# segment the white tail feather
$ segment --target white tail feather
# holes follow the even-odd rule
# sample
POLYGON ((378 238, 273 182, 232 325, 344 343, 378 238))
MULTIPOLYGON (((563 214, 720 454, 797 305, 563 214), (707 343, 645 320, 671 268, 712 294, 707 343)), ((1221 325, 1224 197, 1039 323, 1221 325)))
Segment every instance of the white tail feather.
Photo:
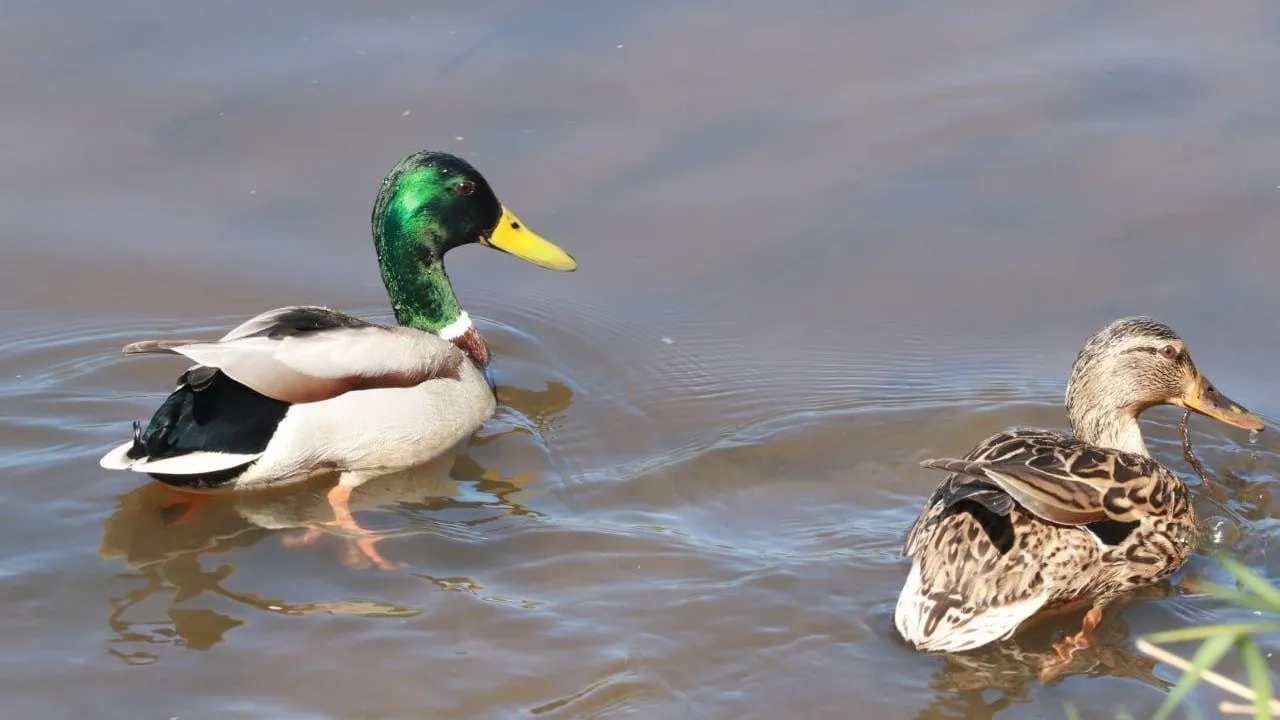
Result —
POLYGON ((263 453, 240 454, 199 451, 153 461, 145 459, 138 460, 130 469, 137 472, 173 475, 195 475, 232 469, 258 459, 263 453))
POLYGON ((130 470, 137 472, 167 475, 197 475, 231 469, 258 459, 262 453, 243 454, 196 451, 173 457, 154 460, 145 457, 139 458, 129 458, 127 454, 134 444, 131 440, 115 448, 102 457, 99 463, 104 469, 117 470, 130 470))
POLYGON ((136 461, 126 455, 133 445, 132 440, 115 447, 100 459, 99 463, 101 468, 112 470, 130 470, 136 461))
POLYGON ((1023 621, 1031 617, 1045 605, 1048 597, 1039 595, 1006 605, 992 607, 981 613, 973 615, 957 611, 947 611, 940 621, 936 622, 931 632, 927 631, 928 621, 937 603, 926 595, 922 586, 920 565, 918 561, 913 564, 895 608, 895 625, 902 636, 919 650, 929 652, 961 652, 977 648, 1012 635, 1023 621))

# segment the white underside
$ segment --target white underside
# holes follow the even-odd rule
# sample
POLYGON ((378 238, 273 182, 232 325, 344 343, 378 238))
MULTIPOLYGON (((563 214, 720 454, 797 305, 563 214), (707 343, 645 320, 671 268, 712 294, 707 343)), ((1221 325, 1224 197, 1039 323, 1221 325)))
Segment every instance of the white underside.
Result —
POLYGON ((336 471, 344 473, 343 483, 354 484, 373 476, 426 463, 471 435, 495 411, 495 397, 481 369, 469 361, 459 367, 460 379, 433 379, 411 388, 374 389, 349 392, 328 400, 291 406, 260 456, 204 452, 151 462, 129 460, 125 455, 131 443, 115 448, 100 460, 101 467, 147 473, 186 475, 223 470, 257 459, 245 472, 222 489, 242 490, 303 480, 318 473, 336 471))
POLYGON ((914 561, 895 608, 895 625, 902 637, 919 650, 929 652, 961 652, 973 649, 1012 636, 1022 623, 1044 607, 1048 596, 1038 596, 1018 602, 991 608, 986 612, 961 621, 948 617, 938 623, 931 634, 926 634, 925 627, 934 603, 923 594, 919 563, 914 561))

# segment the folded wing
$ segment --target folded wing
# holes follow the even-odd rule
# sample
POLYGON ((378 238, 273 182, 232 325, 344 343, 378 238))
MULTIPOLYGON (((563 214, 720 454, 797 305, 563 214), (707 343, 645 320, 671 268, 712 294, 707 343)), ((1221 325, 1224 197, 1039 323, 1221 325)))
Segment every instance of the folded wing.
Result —
POLYGON ((288 403, 304 403, 325 400, 356 389, 410 387, 435 378, 456 378, 465 354, 456 345, 433 334, 409 328, 376 325, 323 307, 293 306, 269 311, 250 319, 215 342, 189 341, 143 341, 124 347, 126 354, 167 353, 182 355, 203 366, 217 368, 232 379, 268 397, 288 403))

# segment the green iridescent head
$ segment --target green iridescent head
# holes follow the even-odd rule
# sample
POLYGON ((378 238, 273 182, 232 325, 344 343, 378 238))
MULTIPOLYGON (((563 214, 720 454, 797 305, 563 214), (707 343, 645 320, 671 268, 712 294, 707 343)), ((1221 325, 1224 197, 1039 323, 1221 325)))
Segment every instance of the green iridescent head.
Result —
POLYGON ((539 266, 559 271, 575 271, 577 262, 561 249, 531 231, 498 200, 485 178, 466 161, 445 152, 422 151, 402 159, 383 180, 370 220, 383 278, 400 323, 436 331, 456 320, 461 311, 443 268, 443 254, 461 245, 476 243, 503 251, 539 266))
POLYGON ((478 243, 504 251, 540 266, 559 271, 575 271, 577 263, 567 253, 528 230, 517 217, 501 205, 485 178, 465 160, 444 152, 422 151, 404 158, 384 179, 372 215, 374 237, 383 239, 380 245, 392 242, 414 244, 418 253, 438 257, 457 246, 478 243))

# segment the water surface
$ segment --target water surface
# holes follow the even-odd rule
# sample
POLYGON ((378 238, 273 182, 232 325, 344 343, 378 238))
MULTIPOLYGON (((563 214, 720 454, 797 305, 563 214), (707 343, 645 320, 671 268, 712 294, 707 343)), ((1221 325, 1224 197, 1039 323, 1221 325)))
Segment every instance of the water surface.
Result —
MULTIPOLYGON (((504 2, 447 4, 302 2, 194 4, 20 0, 0 3, 0 361, 0 571, 7 642, 0 654, 0 686, 9 716, 159 718, 1060 717, 1065 701, 1100 719, 1121 706, 1147 717, 1176 675, 1132 650, 1138 633, 1235 616, 1193 589, 1222 572, 1202 556, 1150 598, 1109 613, 1096 648, 1065 679, 1044 687, 1028 669, 1073 620, 1046 621, 1003 650, 949 660, 912 653, 893 632, 890 611, 906 569, 897 554, 904 530, 939 476, 916 467, 922 457, 956 454, 1007 425, 1064 426, 1061 394, 1070 363, 1086 335, 1120 314, 1155 314, 1183 333, 1202 369, 1228 394, 1269 418, 1280 417, 1277 223, 1280 92, 1273 81, 1280 16, 1266 4, 995 2, 977 6, 809 0, 783 4, 504 2), (211 501, 197 507, 138 476, 101 472, 95 460, 157 404, 181 366, 118 353, 132 339, 212 333, 276 305, 315 302, 387 319, 366 222, 379 179, 399 157, 425 146, 458 152, 476 164, 520 217, 578 257, 580 272, 559 276, 474 247, 448 257, 456 289, 492 345, 503 410, 452 457, 365 485, 353 500, 360 523, 385 535, 379 549, 406 571, 363 569, 341 536, 293 549, 284 541, 327 519, 322 487, 211 501)), ((1226 489, 1212 499, 1196 487, 1204 515, 1230 519, 1227 549, 1276 579, 1277 442, 1195 419, 1196 447, 1226 489)), ((1144 424, 1155 454, 1189 476, 1176 445, 1175 412, 1162 410, 1144 424)), ((1218 696, 1203 689, 1191 701, 1211 716, 1218 696)))

